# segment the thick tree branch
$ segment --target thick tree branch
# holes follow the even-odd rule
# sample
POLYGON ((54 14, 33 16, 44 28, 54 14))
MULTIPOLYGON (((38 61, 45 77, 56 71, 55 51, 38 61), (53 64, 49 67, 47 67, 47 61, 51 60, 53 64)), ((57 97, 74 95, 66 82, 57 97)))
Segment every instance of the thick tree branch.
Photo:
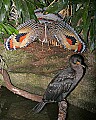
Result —
POLYGON ((17 94, 24 97, 32 100, 32 101, 36 101, 41 102, 42 98, 42 96, 37 95, 29 93, 30 92, 25 91, 15 87, 16 86, 12 85, 9 74, 8 73, 5 69, 0 69, 0 74, 2 74, 5 84, 7 88, 8 89, 14 93, 15 94, 17 94))

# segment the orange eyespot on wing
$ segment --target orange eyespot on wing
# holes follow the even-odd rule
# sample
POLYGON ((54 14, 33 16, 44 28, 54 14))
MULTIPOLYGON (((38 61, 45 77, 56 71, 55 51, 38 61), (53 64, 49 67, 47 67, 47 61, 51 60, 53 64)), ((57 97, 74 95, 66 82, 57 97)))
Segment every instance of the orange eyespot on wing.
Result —
POLYGON ((67 42, 71 45, 75 45, 77 41, 76 40, 73 36, 68 36, 67 34, 66 38, 67 42))
POLYGON ((85 44, 73 28, 69 25, 63 21, 55 21, 52 23, 48 24, 48 35, 54 37, 55 37, 56 40, 63 46, 64 46, 64 48, 71 50, 73 50, 75 52, 82 52, 80 53, 84 52, 85 48, 85 44))
POLYGON ((21 36, 19 41, 22 42, 26 37, 26 35, 22 36, 21 36))
POLYGON ((68 43, 71 45, 72 45, 72 40, 67 38, 66 38, 68 43))
POLYGON ((13 49, 13 40, 11 39, 8 44, 10 44, 7 46, 10 46, 10 49, 13 49))
POLYGON ((80 52, 81 51, 83 47, 82 43, 79 43, 78 48, 78 52, 80 52))
POLYGON ((16 36, 16 41, 18 42, 22 42, 26 37, 27 33, 21 33, 16 36))
POLYGON ((21 47, 20 46, 20 45, 26 37, 26 34, 28 33, 21 33, 17 35, 12 35, 6 40, 5 45, 6 49, 9 50, 14 50, 21 47))
POLYGON ((5 48, 8 50, 13 50, 14 49, 13 46, 13 36, 15 35, 11 35, 6 41, 5 44, 5 48))

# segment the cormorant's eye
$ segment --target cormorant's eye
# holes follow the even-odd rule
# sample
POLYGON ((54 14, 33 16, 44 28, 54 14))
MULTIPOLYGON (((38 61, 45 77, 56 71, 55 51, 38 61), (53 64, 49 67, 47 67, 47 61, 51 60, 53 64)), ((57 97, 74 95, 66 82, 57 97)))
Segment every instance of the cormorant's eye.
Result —
POLYGON ((77 62, 77 60, 74 60, 73 63, 76 64, 77 62))
POLYGON ((80 64, 82 62, 78 60, 74 60, 74 62, 72 63, 76 64, 80 64))
POLYGON ((75 61, 72 63, 76 64, 76 61, 75 61))

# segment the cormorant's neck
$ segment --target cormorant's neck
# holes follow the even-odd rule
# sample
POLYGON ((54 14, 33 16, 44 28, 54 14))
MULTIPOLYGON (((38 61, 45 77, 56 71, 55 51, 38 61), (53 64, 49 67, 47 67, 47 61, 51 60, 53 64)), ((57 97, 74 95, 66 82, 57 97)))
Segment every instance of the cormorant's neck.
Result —
POLYGON ((76 79, 78 79, 78 80, 82 78, 84 74, 84 70, 82 66, 79 66, 73 70, 77 71, 76 72, 76 79))

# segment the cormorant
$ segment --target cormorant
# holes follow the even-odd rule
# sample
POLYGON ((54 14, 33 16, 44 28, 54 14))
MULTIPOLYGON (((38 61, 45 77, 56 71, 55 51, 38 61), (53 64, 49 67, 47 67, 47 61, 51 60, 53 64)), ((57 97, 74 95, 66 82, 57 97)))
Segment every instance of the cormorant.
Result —
POLYGON ((45 105, 46 103, 55 102, 59 102, 64 100, 72 91, 78 84, 83 77, 85 72, 85 68, 84 57, 82 55, 78 54, 73 54, 69 59, 70 66, 60 71, 52 80, 49 84, 43 96, 42 102, 39 103, 32 109, 36 112, 34 113, 39 113, 45 105))

